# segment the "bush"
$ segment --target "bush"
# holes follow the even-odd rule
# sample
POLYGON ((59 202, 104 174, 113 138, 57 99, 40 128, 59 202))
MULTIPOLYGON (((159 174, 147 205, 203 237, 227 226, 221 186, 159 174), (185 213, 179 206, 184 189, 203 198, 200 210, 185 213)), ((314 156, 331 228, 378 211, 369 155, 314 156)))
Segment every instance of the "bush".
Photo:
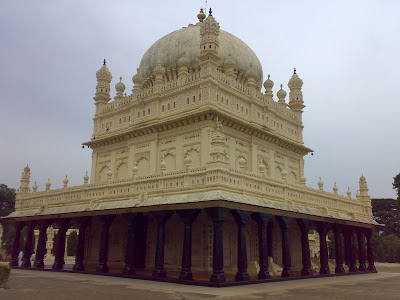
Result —
POLYGON ((4 287, 6 284, 10 274, 10 271, 11 269, 9 265, 0 265, 0 288, 4 287))

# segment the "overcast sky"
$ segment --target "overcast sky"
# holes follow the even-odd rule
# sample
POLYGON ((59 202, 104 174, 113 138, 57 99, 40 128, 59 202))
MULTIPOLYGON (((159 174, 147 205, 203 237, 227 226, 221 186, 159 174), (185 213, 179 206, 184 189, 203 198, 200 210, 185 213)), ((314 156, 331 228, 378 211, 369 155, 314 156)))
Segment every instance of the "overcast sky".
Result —
MULTIPOLYGON (((353 196, 358 188, 359 177, 364 174, 369 185, 371 197, 396 197, 392 187, 393 177, 400 172, 399 105, 400 65, 400 1, 219 1, 209 0, 208 4, 222 29, 236 35, 252 48, 263 66, 264 80, 269 73, 274 83, 274 95, 282 82, 288 93, 287 83, 295 66, 304 83, 303 92, 306 107, 303 116, 305 145, 313 149, 315 154, 306 156, 305 171, 308 186, 316 188, 320 175, 325 183, 325 190, 332 191, 333 182, 337 182, 340 195, 345 193, 349 185, 353 196)), ((132 88, 132 78, 145 51, 161 37, 191 23, 195 25, 199 8, 205 6, 205 1, 114 1, 33 1, 3 0, 0 6, 0 124, 1 128, 0 167, 0 182, 18 188, 21 173, 27 162, 31 168, 31 186, 36 180, 40 190, 44 189, 47 178, 51 178, 52 188, 61 188, 63 179, 67 173, 71 185, 82 184, 85 171, 91 171, 91 149, 81 149, 81 143, 90 139, 93 130, 94 100, 96 81, 95 73, 101 67, 103 58, 107 58, 107 65, 113 75, 113 97, 118 79, 121 75, 129 93, 132 88)))

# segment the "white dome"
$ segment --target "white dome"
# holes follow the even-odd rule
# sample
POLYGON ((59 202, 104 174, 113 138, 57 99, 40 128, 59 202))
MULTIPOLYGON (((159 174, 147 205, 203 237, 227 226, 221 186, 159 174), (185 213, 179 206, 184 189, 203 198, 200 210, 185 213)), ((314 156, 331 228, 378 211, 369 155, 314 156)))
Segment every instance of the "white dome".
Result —
MULTIPOLYGON (((146 52, 142 58, 139 68, 139 74, 142 78, 146 78, 152 74, 155 67, 160 64, 164 67, 178 68, 178 60, 183 56, 188 58, 192 67, 197 67, 199 64, 198 56, 200 55, 200 33, 201 23, 189 26, 173 32, 163 37, 153 44, 146 52)), ((232 58, 236 63, 235 69, 244 74, 252 67, 256 74, 255 80, 261 85, 263 77, 262 67, 259 60, 250 47, 241 40, 228 32, 221 30, 219 32, 219 56, 221 60, 219 63, 222 68, 230 53, 232 58)))

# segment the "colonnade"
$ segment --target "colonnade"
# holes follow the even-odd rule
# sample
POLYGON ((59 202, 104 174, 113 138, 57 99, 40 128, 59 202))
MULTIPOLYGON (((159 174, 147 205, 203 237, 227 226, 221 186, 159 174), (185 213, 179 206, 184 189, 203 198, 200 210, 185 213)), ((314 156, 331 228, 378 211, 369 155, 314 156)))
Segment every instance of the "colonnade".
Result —
MULTIPOLYGON (((293 277, 291 258, 289 230, 291 223, 296 221, 301 232, 302 269, 301 276, 313 276, 310 255, 308 235, 310 228, 315 228, 319 232, 320 250, 320 266, 319 275, 330 274, 328 262, 328 248, 326 238, 329 230, 333 231, 335 239, 335 256, 336 260, 335 273, 339 274, 346 273, 343 264, 347 265, 350 273, 361 272, 375 272, 374 260, 371 239, 372 229, 368 228, 296 218, 218 207, 213 207, 204 209, 213 222, 213 242, 212 273, 210 277, 210 283, 224 283, 226 279, 223 267, 223 224, 228 212, 232 214, 237 226, 237 271, 235 281, 249 281, 250 277, 247 268, 246 227, 249 218, 253 218, 258 225, 259 265, 258 281, 271 278, 269 273, 268 256, 272 256, 272 217, 276 219, 280 228, 282 247, 281 251, 283 270, 280 277, 293 277), (357 237, 358 249, 358 256, 356 254, 355 233, 357 237), (342 247, 342 236, 345 243, 342 247), (341 249, 344 248, 344 257, 341 249)), ((39 239, 33 268, 44 269, 44 257, 46 250, 46 229, 52 224, 54 220, 38 220, 36 221, 23 221, 17 222, 16 235, 10 265, 15 267, 19 265, 18 259, 20 234, 24 227, 28 226, 28 234, 24 249, 24 256, 21 267, 30 268, 31 264, 30 260, 32 248, 33 230, 39 225, 39 239)), ((79 229, 74 271, 85 271, 85 233, 91 217, 81 217, 73 219, 61 219, 55 220, 59 228, 58 235, 58 244, 52 269, 59 270, 63 269, 65 250, 65 235, 71 224, 77 225, 79 229)), ((188 209, 184 210, 176 210, 184 225, 182 263, 179 280, 193 280, 191 269, 192 243, 192 224, 201 211, 200 209, 188 209)), ((121 272, 129 277, 135 275, 135 260, 140 250, 137 245, 138 228, 137 223, 142 217, 143 213, 127 213, 123 215, 127 228, 127 241, 125 253, 125 264, 121 272)), ((157 224, 157 230, 154 268, 151 275, 155 278, 166 278, 166 273, 164 265, 165 224, 175 211, 169 210, 150 212, 157 224)), ((109 230, 115 215, 95 216, 100 220, 101 228, 101 234, 98 261, 96 272, 101 273, 109 273, 108 260, 109 230)))

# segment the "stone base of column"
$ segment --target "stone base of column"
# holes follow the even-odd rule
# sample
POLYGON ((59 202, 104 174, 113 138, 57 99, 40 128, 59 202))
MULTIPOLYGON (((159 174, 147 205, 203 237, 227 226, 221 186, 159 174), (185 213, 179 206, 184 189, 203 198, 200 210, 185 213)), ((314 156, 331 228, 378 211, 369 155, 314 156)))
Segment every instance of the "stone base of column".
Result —
POLYGON ((14 260, 15 259, 12 259, 9 264, 11 267, 18 267, 19 266, 19 262, 18 259, 14 260))
POLYGON ((30 259, 24 259, 22 262, 21 267, 28 268, 32 267, 31 266, 31 262, 30 259))
POLYGON ((335 271, 336 274, 340 274, 345 273, 345 270, 343 266, 336 266, 335 271))
POLYGON ((62 270, 64 265, 62 262, 56 262, 56 260, 52 266, 52 269, 57 270, 62 270))
POLYGON ((312 271, 311 267, 306 267, 308 268, 303 268, 301 271, 301 276, 311 276, 313 275, 313 271, 312 271))
POLYGON ((152 276, 158 278, 166 278, 166 273, 164 269, 160 270, 156 269, 154 269, 152 273, 152 276))
POLYGON ((353 273, 358 272, 357 266, 355 265, 349 265, 349 272, 353 273))
POLYGON ((284 268, 281 274, 281 277, 284 278, 288 277, 292 277, 294 276, 292 272, 292 270, 285 268, 284 268))
POLYGON ((358 271, 361 272, 366 272, 367 270, 366 266, 365 265, 361 265, 358 267, 358 271))
POLYGON ((73 271, 84 271, 85 269, 84 264, 82 263, 75 263, 73 267, 73 271))
POLYGON ((258 279, 261 280, 266 279, 270 279, 271 277, 271 276, 268 270, 260 270, 258 274, 258 279))
POLYGON ((192 272, 188 271, 181 270, 179 277, 180 280, 193 280, 193 277, 192 272))
POLYGON ((101 273, 108 273, 109 271, 109 269, 107 265, 99 264, 96 269, 96 272, 101 273))
POLYGON ((226 281, 226 278, 224 272, 220 272, 222 273, 213 273, 210 278, 210 282, 218 283, 222 283, 226 281))
POLYGON ((330 272, 329 267, 325 266, 322 267, 322 265, 319 272, 320 275, 330 274, 330 272))
POLYGON ((34 268, 39 269, 43 269, 44 267, 44 262, 42 261, 35 261, 34 264, 34 268))
POLYGON ((129 265, 125 265, 125 266, 122 271, 123 274, 126 275, 134 275, 136 274, 135 269, 134 267, 129 265))
POLYGON ((369 265, 368 267, 368 271, 375 272, 376 272, 376 268, 375 265, 369 265))
POLYGON ((235 276, 235 280, 238 281, 246 281, 250 280, 250 277, 247 271, 243 272, 237 272, 235 276))

